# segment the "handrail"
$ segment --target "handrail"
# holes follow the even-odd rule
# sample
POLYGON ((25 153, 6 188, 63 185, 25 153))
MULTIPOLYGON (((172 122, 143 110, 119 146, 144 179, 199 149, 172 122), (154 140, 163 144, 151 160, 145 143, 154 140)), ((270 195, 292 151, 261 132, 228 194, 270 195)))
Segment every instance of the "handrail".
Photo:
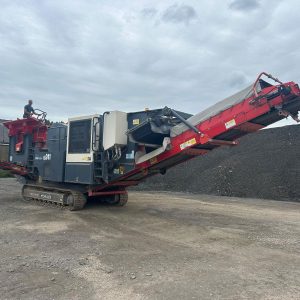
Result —
POLYGON ((45 121, 47 114, 46 112, 41 110, 42 109, 34 109, 35 112, 37 111, 41 113, 35 113, 37 115, 37 119, 43 122, 45 121))

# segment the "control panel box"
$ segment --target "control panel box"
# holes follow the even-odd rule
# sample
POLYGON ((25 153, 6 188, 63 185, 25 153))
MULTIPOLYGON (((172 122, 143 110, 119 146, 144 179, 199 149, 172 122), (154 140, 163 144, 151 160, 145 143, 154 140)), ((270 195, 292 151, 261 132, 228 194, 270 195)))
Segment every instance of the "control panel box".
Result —
POLYGON ((119 111, 112 111, 104 114, 104 118, 103 139, 103 146, 104 150, 106 150, 116 145, 119 146, 123 146, 127 145, 127 136, 126 132, 128 129, 127 117, 127 113, 119 111))

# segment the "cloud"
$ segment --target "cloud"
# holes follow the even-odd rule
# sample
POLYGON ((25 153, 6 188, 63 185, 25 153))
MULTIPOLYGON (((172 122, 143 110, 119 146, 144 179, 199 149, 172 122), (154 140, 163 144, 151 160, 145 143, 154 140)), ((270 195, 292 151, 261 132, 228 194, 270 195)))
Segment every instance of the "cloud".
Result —
POLYGON ((152 8, 143 8, 141 12, 142 16, 152 18, 156 15, 158 11, 156 10, 158 9, 152 8))
POLYGON ((232 10, 245 11, 250 11, 256 9, 260 6, 260 4, 258 0, 235 0, 230 3, 229 8, 234 9, 232 10))
POLYGON ((70 116, 101 113, 107 110, 138 111, 146 107, 155 108, 167 106, 191 113, 196 113, 252 83, 259 72, 264 71, 270 72, 284 81, 293 80, 300 83, 299 68, 297 64, 300 59, 300 28, 297 24, 299 3, 295 0, 285 1, 273 0, 261 2, 250 19, 228 7, 229 1, 204 1, 192 0, 176 4, 171 0, 131 1, 65 0, 25 1, 3 1, 0 12, 0 118, 6 119, 20 117, 27 100, 32 98, 36 107, 47 111, 49 119, 59 121, 70 116), (268 11, 268 18, 264 17, 268 11), (288 14, 288 18, 281 17, 288 14))
POLYGON ((228 74, 227 81, 229 86, 235 88, 239 88, 242 86, 246 86, 247 84, 247 78, 245 74, 243 72, 239 71, 233 71, 228 74))
POLYGON ((187 24, 192 20, 196 18, 197 18, 197 14, 195 10, 192 6, 186 5, 179 5, 175 4, 170 6, 163 12, 162 19, 164 22, 179 23, 183 23, 187 24))

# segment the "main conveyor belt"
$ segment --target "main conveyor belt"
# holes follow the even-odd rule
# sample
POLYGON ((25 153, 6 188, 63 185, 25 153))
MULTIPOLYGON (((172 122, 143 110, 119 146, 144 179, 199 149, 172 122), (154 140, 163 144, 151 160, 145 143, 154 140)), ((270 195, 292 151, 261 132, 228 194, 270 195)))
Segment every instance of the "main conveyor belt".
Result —
MULTIPOLYGON (((253 83, 244 89, 235 94, 220 101, 197 114, 196 114, 186 120, 192 125, 195 126, 202 122, 235 105, 243 101, 247 98, 253 96, 254 92, 254 85, 258 94, 261 89, 261 83, 269 84, 262 80, 256 83, 258 84, 253 83)), ((183 123, 181 123, 171 128, 171 138, 179 135, 190 128, 183 123)))

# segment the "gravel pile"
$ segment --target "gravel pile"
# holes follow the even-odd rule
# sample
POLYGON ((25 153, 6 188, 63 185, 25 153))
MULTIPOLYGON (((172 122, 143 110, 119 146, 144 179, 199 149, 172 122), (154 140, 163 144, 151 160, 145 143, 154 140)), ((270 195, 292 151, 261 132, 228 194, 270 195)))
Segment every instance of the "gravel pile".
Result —
POLYGON ((300 201, 300 126, 294 125, 264 130, 246 136, 240 139, 240 145, 235 147, 223 147, 215 150, 204 156, 195 158, 187 162, 168 170, 166 175, 158 175, 150 178, 135 188, 141 190, 157 190, 187 192, 229 196, 246 197, 265 198, 283 200, 293 200, 300 201))

